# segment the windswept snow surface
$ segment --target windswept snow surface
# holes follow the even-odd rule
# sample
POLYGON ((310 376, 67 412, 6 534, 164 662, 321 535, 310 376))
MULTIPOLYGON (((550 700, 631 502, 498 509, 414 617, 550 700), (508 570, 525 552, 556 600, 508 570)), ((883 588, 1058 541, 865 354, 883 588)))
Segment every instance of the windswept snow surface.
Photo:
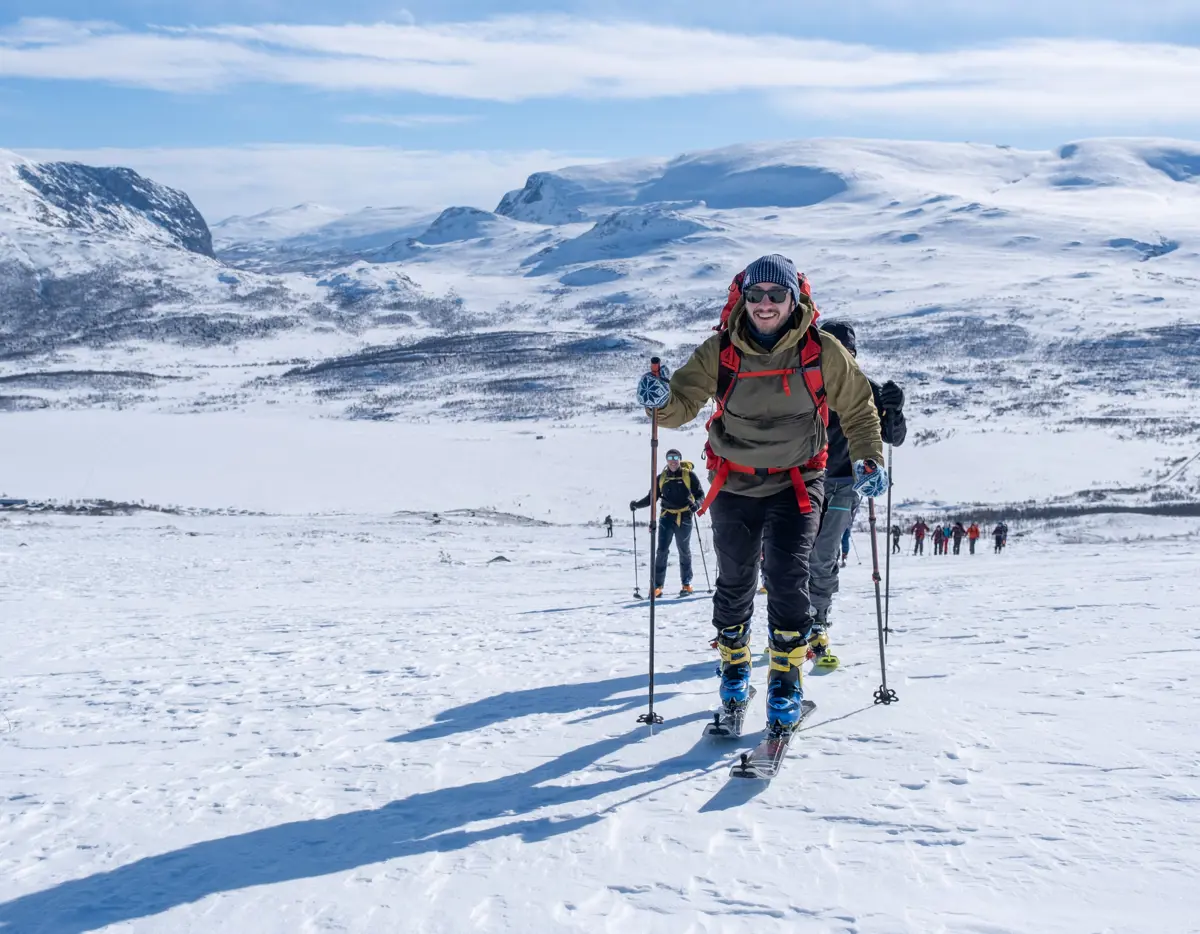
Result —
MULTIPOLYGON (((1095 520, 1015 530, 1008 554, 895 559, 888 677, 901 702, 872 706, 880 675, 868 568, 850 562, 833 632, 843 669, 805 682, 819 709, 771 785, 728 780, 730 757, 756 740, 764 712, 758 699, 742 743, 700 739, 716 690, 706 598, 658 607, 658 709, 667 721, 653 735, 634 722, 646 702, 646 604, 634 600, 630 530, 541 525, 517 517, 407 514, 369 518, 75 518, 0 515, 0 607, 6 638, 0 704, 0 930, 17 934, 351 931, 360 932, 798 932, 1028 934, 1178 934, 1195 931, 1200 763, 1194 570, 1200 557, 1200 524, 1193 520, 1095 520)), ((762 648, 762 602, 754 646, 762 648)))

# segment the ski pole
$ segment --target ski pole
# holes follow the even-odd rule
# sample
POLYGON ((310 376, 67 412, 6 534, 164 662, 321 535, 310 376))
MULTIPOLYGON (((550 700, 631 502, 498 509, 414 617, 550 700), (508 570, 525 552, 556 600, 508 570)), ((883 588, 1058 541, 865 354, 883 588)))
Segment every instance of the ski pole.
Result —
POLYGON ((633 535, 633 555, 635 575, 635 588, 634 599, 641 599, 638 571, 636 524, 636 512, 631 511, 631 527, 633 535))
POLYGON ((699 527, 699 518, 694 517, 693 522, 694 530, 699 543, 704 571, 706 579, 707 591, 712 594, 712 588, 711 581, 708 570, 702 532, 699 527))
MULTIPOLYGON (((663 717, 654 711, 655 666, 655 604, 657 585, 655 577, 656 570, 657 542, 657 484, 658 476, 657 465, 658 433, 657 408, 651 410, 651 446, 650 507, 649 525, 650 537, 650 574, 652 579, 649 585, 650 592, 649 603, 649 676, 648 711, 638 717, 638 722, 648 724, 652 735, 654 725, 663 722, 663 717)), ((651 360, 651 374, 659 377, 661 369, 661 360, 654 356, 651 360)))
POLYGON ((857 550, 857 545, 852 535, 850 541, 856 557, 857 562, 861 565, 862 561, 857 550))
MULTIPOLYGON (((885 540, 888 544, 885 563, 884 632, 885 643, 890 635, 890 558, 892 551, 891 543, 892 529, 892 486, 893 446, 889 443, 887 468, 889 480, 889 485, 887 495, 887 514, 885 540)), ((890 431, 892 416, 889 411, 889 435, 890 431)))
POLYGON ((885 642, 881 593, 881 576, 879 570, 878 551, 876 530, 877 524, 874 497, 868 499, 869 509, 869 520, 876 608, 881 667, 882 686, 874 693, 874 704, 889 704, 899 701, 896 693, 887 687, 886 676, 885 642))

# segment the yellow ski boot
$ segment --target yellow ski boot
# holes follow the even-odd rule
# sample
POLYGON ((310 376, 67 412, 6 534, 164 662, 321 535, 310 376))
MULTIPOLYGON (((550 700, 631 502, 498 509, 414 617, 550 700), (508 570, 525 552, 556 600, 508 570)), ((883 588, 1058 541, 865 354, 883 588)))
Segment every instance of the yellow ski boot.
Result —
POLYGON ((837 669, 841 663, 838 657, 829 650, 830 641, 827 632, 822 629, 815 629, 807 641, 807 658, 813 661, 815 671, 831 671, 837 669))

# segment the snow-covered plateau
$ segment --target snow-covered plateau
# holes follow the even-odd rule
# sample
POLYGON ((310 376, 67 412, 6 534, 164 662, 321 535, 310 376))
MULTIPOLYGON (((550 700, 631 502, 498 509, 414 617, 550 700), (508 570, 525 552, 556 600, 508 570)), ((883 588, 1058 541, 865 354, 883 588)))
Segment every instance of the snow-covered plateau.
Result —
MULTIPOLYGON (((1042 153, 991 146, 821 140, 753 146, 540 172, 492 206, 378 206, 347 214, 310 203, 207 224, 186 196, 126 170, 0 157, 0 494, 50 505, 0 512, 0 933, 186 934, 626 932, 660 934, 1196 934, 1200 839, 1200 636, 1194 578, 1200 563, 1200 144, 1166 140, 1085 140, 1042 153), (732 275, 761 252, 788 253, 808 275, 824 317, 853 321, 865 370, 906 387, 909 439, 892 462, 899 515, 1007 516, 1012 532, 1006 553, 891 558, 887 674, 899 704, 872 704, 881 676, 868 534, 861 515, 830 631, 842 668, 804 678, 817 709, 771 784, 729 779, 732 758, 762 733, 764 668, 742 741, 702 739, 717 693, 706 575, 715 573, 710 541, 696 555, 698 595, 657 606, 657 730, 636 723, 647 702, 647 529, 630 527, 628 506, 649 484, 648 424, 631 391, 652 353, 677 366, 712 331, 732 275), (110 515, 64 514, 64 503, 100 500, 110 515)), ((703 421, 663 437, 698 461, 703 421)), ((752 646, 764 647, 762 597, 752 646)))

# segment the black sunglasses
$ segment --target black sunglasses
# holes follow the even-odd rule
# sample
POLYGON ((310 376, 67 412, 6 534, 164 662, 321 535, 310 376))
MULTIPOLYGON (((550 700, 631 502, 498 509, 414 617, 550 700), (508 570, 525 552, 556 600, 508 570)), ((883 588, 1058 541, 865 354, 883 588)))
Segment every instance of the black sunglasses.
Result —
POLYGON ((745 301, 749 304, 756 304, 760 303, 766 299, 775 304, 783 304, 791 293, 789 288, 784 287, 765 289, 753 287, 745 291, 745 301))

